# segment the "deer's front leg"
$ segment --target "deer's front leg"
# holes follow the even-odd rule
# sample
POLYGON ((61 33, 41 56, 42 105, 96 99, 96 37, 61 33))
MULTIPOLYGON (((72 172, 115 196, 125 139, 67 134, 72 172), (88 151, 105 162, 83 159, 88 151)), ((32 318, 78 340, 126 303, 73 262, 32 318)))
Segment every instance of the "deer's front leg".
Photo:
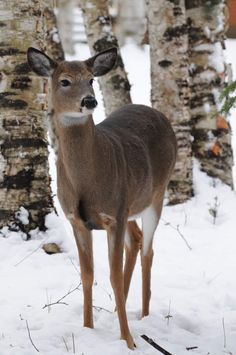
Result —
POLYGON ((73 228, 79 255, 81 274, 82 283, 83 287, 84 301, 84 326, 86 327, 93 328, 93 322, 92 301, 92 289, 94 276, 93 265, 93 259, 92 238, 92 234, 85 228, 81 228, 79 222, 73 222, 73 228))
POLYGON ((116 304, 116 308, 118 315, 120 326, 121 335, 121 339, 127 340, 127 345, 130 349, 134 349, 134 342, 129 330, 126 312, 125 305, 124 286, 123 263, 124 236, 124 231, 125 229, 124 224, 120 225, 118 224, 114 227, 107 229, 108 235, 109 263, 110 263, 110 278, 114 293, 115 297, 116 304))

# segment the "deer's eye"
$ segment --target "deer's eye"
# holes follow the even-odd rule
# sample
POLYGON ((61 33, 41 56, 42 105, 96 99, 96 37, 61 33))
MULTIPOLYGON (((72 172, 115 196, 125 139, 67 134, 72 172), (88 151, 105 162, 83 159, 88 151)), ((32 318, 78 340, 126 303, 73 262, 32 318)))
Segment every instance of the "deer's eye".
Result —
POLYGON ((60 81, 61 86, 66 87, 66 86, 70 86, 71 84, 71 82, 69 80, 65 79, 64 79, 60 81))
POLYGON ((92 79, 89 80, 89 84, 92 86, 94 81, 93 77, 92 79))

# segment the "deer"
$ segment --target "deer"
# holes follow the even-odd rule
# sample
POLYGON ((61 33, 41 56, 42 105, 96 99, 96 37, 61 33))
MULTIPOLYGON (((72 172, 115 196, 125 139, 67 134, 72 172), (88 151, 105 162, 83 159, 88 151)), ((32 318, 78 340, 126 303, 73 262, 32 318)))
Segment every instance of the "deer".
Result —
POLYGON ((117 48, 113 47, 98 53, 84 61, 66 61, 56 62, 45 53, 31 46, 27 53, 28 64, 33 72, 50 79, 53 120, 58 143, 57 170, 57 178, 58 198, 65 215, 72 227, 78 250, 84 301, 83 313, 85 327, 93 328, 92 288, 94 279, 92 231, 102 229, 107 232, 108 252, 111 285, 113 289, 120 328, 121 339, 126 341, 128 348, 134 349, 135 344, 129 328, 126 311, 126 302, 138 252, 141 256, 142 276, 142 317, 148 316, 151 293, 151 271, 153 256, 153 237, 160 219, 166 189, 175 165, 177 151, 176 138, 169 120, 160 112, 146 105, 129 104, 119 108, 100 123, 95 125, 92 114, 97 104, 93 88, 93 78, 105 75, 114 67, 117 57, 117 48), (142 231, 135 220, 140 217, 142 221, 142 231), (125 263, 123 256, 125 250, 125 263))

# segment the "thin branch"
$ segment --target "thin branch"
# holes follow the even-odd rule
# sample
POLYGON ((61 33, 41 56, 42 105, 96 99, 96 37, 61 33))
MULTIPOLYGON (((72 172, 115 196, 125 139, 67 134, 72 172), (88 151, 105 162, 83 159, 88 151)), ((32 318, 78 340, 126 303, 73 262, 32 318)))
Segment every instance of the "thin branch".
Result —
POLYGON ((223 331, 224 337, 224 348, 226 348, 226 334, 225 327, 224 318, 222 318, 223 331))
POLYGON ((142 338, 148 343, 160 352, 165 355, 174 355, 170 353, 167 350, 163 349, 163 348, 153 341, 154 340, 145 335, 141 335, 142 338))
POLYGON ((68 257, 68 258, 70 261, 72 265, 80 277, 81 277, 81 274, 78 268, 73 261, 71 257, 68 257))
POLYGON ((30 253, 28 254, 18 262, 14 265, 15 267, 22 263, 24 261, 36 252, 41 248, 42 248, 43 245, 47 239, 45 240, 41 243, 40 244, 39 246, 30 253))
POLYGON ((69 349, 66 342, 64 337, 62 336, 63 341, 65 345, 65 347, 67 351, 68 353, 69 351, 69 349))
POLYGON ((169 327, 169 322, 170 318, 172 318, 171 314, 170 314, 171 300, 169 302, 169 308, 168 313, 165 317, 166 320, 167 318, 167 324, 169 327))
POLYGON ((26 322, 26 324, 29 338, 32 345, 35 349, 38 353, 39 351, 38 349, 33 342, 30 331, 27 319, 26 322))
POLYGON ((190 347, 186 347, 187 352, 188 351, 198 349, 198 346, 194 346, 190 347))
POLYGON ((170 222, 166 222, 166 221, 162 219, 165 224, 165 225, 169 226, 173 229, 177 231, 180 236, 184 241, 186 245, 191 252, 192 248, 193 247, 191 247, 181 231, 180 232, 180 227, 178 224, 176 227, 171 224, 170 222))
POLYGON ((72 333, 72 338, 73 350, 74 355, 75 353, 75 344, 74 333, 72 333))
POLYGON ((93 308, 97 310, 97 311, 101 311, 102 310, 112 314, 112 313, 114 313, 109 310, 102 307, 97 306, 93 305, 93 308))
POLYGON ((103 287, 98 284, 96 280, 95 279, 94 286, 97 286, 103 290, 108 296, 111 301, 112 301, 112 295, 103 287))
POLYGON ((52 307, 50 306, 60 304, 67 305, 69 305, 65 302, 62 302, 62 300, 66 298, 69 295, 75 291, 78 290, 81 285, 81 281, 76 287, 71 290, 68 291, 67 294, 66 294, 56 301, 48 304, 46 304, 41 308, 44 309, 48 307, 52 307))

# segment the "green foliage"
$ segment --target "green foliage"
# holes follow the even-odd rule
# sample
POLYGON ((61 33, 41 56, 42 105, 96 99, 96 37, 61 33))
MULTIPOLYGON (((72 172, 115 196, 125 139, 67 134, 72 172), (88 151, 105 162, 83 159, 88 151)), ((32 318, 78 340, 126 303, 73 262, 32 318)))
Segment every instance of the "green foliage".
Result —
POLYGON ((203 0, 202 3, 203 6, 206 12, 208 13, 216 6, 223 2, 223 0, 203 0))
POLYGON ((228 115, 229 114, 231 109, 235 107, 236 107, 236 95, 234 95, 236 91, 236 81, 233 81, 233 82, 225 87, 220 96, 220 101, 223 102, 220 112, 222 114, 228 115))

